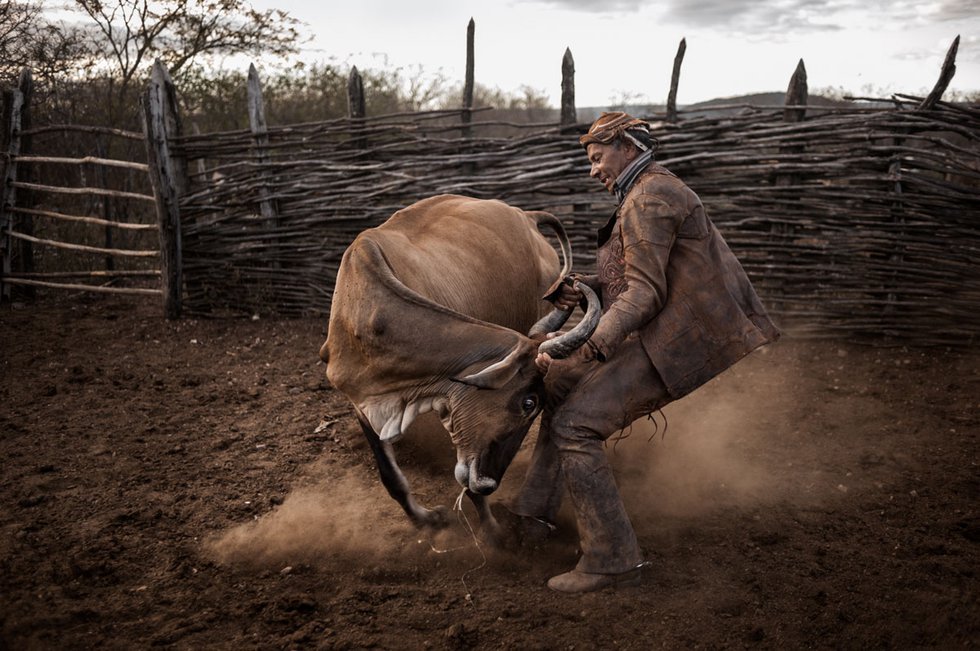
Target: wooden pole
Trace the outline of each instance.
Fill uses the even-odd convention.
[[[804,61],[800,59],[788,85],[784,100],[783,122],[788,123],[794,123],[803,121],[805,117],[808,94],[807,76]],[[778,174],[775,180],[776,186],[789,186],[795,184],[798,180],[798,176],[794,174]],[[803,151],[803,147],[799,145],[785,145],[780,148],[780,154],[797,154]]]
[[[363,133],[363,120],[366,116],[366,102],[362,77],[355,65],[350,72],[347,85],[348,105],[348,114],[351,121],[351,145],[357,149],[366,149],[367,141]]]
[[[199,183],[209,184],[210,180],[207,176],[207,163],[204,157],[196,158],[195,165],[195,171],[194,175],[198,180]],[[191,126],[191,133],[195,136],[200,136],[201,132],[198,124],[196,121],[192,121]]]
[[[677,123],[677,112],[676,101],[679,78],[682,63],[686,50],[686,39],[682,38],[679,44],[677,52],[674,60],[671,79],[666,108],[666,121],[670,123]]]
[[[102,217],[106,222],[112,222],[111,198],[107,196],[103,195],[101,199]],[[107,146],[104,135],[99,135],[96,141],[98,156],[101,160],[108,157]],[[104,240],[106,249],[115,249],[114,244],[113,227],[106,226],[104,230],[105,235]],[[107,170],[105,166],[98,165],[100,187],[105,190],[109,189]],[[114,258],[110,255],[105,256],[105,268],[110,271],[114,270]]]
[[[32,128],[31,109],[33,93],[33,83],[31,70],[25,66],[20,73],[18,87],[23,95],[23,106],[21,118],[20,158],[32,152],[32,136],[28,133],[22,133]],[[34,269],[33,243],[27,241],[20,241],[17,273],[32,273]],[[33,216],[29,214],[19,213],[16,222],[18,231],[30,235],[34,234],[34,225]],[[19,199],[18,208],[31,209],[34,205],[34,199],[32,193],[25,193]],[[19,180],[31,182],[34,178],[30,166],[21,166],[19,170]],[[31,287],[25,287],[21,289],[27,299],[35,298],[35,289]]]
[[[250,64],[247,83],[247,97],[250,126],[253,139],[257,163],[261,172],[261,182],[259,186],[260,204],[260,213],[267,228],[273,233],[277,231],[280,224],[278,208],[275,201],[272,197],[273,193],[270,189],[274,181],[264,167],[268,164],[267,151],[269,140],[260,80],[254,64]],[[278,266],[277,244],[272,241],[273,253],[271,257],[274,266]]]
[[[467,26],[466,59],[465,80],[463,94],[463,110],[461,118],[463,124],[462,135],[465,139],[472,136],[472,115],[471,111],[473,107],[474,95],[474,49],[475,23],[472,17]]]
[[[161,253],[155,250],[111,249],[101,247],[97,247],[36,237],[13,231],[9,235],[19,240],[26,240],[52,247],[68,250],[99,254],[110,256],[139,257],[155,257]]]
[[[9,233],[13,222],[13,209],[16,205],[16,191],[17,165],[16,156],[20,153],[21,135],[21,120],[24,103],[24,96],[20,89],[12,89],[3,92],[3,118],[0,145],[4,154],[0,159],[2,185],[0,185],[0,259],[0,299],[7,300],[11,299],[11,285],[4,280],[12,273],[13,241]]]
[[[807,104],[808,90],[807,77],[804,62],[800,59],[788,85],[784,100],[783,123],[796,123],[804,120],[806,109],[797,107],[803,107]],[[769,230],[777,239],[788,240],[795,231],[794,224],[787,222],[773,222]],[[778,187],[787,187],[796,185],[799,181],[799,175],[791,173],[776,174],[774,185]],[[779,150],[781,156],[785,155],[792,157],[802,152],[804,147],[798,145],[783,145]],[[777,311],[784,309],[785,305],[783,301],[772,300],[772,308]],[[794,192],[792,200],[800,200],[799,192]]]
[[[165,317],[169,319],[179,318],[181,313],[182,287],[182,259],[179,199],[187,190],[186,162],[172,151],[171,141],[180,135],[180,121],[177,105],[175,88],[168,72],[159,59],[153,66],[150,82],[142,98],[144,125],[150,179],[155,193],[160,239],[161,279]]]
[[[64,290],[84,291],[91,292],[131,295],[160,295],[162,290],[156,289],[132,288],[117,288],[86,284],[62,283],[55,283],[33,279],[18,278],[9,280],[11,284],[28,287],[46,287]]]
[[[802,122],[805,118],[808,90],[807,76],[804,61],[800,59],[788,85],[784,100],[783,122],[788,123]],[[775,182],[777,186],[785,186],[794,185],[798,180],[798,176],[794,174],[781,174],[776,177]],[[800,145],[785,145],[780,148],[780,154],[797,154],[802,152],[804,148]]]
[[[788,107],[784,109],[783,121],[787,123],[793,123],[803,121],[806,113],[806,106],[808,98],[808,90],[807,75],[803,59],[800,59],[788,86],[785,96],[784,103]]]
[[[43,156],[25,155],[22,153],[18,158],[18,162],[35,163],[49,163],[75,165],[82,165],[91,164],[106,167],[113,167],[139,171],[144,173],[148,173],[148,166],[144,163],[125,161],[103,158],[96,156],[85,156],[77,158],[50,156]],[[92,133],[99,135],[104,135],[105,131],[93,131]],[[22,141],[29,136],[24,134]]]
[[[41,184],[16,181],[11,184],[14,188],[24,189],[33,191],[72,195],[109,196],[124,199],[131,199],[135,200],[155,202],[155,197],[139,193],[107,189],[91,186],[72,187],[52,186]]]
[[[575,102],[574,73],[575,73],[574,62],[570,48],[566,48],[562,61],[562,67],[560,123],[561,132],[566,133],[574,129],[577,122],[577,118]]]
[[[936,84],[932,90],[919,106],[919,110],[927,110],[932,109],[941,98],[955,74],[956,68],[955,61],[961,36],[957,35],[947,52],[941,70],[940,76]]]

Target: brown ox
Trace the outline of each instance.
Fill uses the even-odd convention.
[[[526,212],[497,201],[443,195],[426,199],[395,213],[384,225],[362,232],[349,247],[341,262],[332,301],[327,339],[320,351],[330,383],[349,398],[375,455],[383,484],[417,526],[443,526],[446,522],[445,509],[430,510],[417,504],[395,460],[392,445],[420,413],[435,411],[448,431],[457,450],[455,476],[477,508],[485,531],[492,536],[498,530],[484,497],[495,490],[540,409],[543,393],[542,379],[533,361],[539,349],[562,358],[588,338],[598,319],[598,301],[592,293],[588,317],[569,332],[543,342],[547,333],[558,330],[568,315],[556,309],[542,319],[548,305],[541,298],[552,293],[569,270],[571,257],[566,234],[555,216],[542,212]],[[559,270],[558,257],[537,226],[548,226],[557,233],[566,264]]]

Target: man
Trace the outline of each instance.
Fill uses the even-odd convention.
[[[735,256],[707,217],[698,196],[679,179],[652,159],[656,143],[650,136],[648,124],[623,112],[603,113],[580,139],[591,163],[591,177],[598,179],[620,202],[615,214],[598,232],[597,275],[574,278],[601,293],[604,314],[590,341],[568,359],[554,360],[544,353],[536,359],[554,405],[544,415],[528,475],[512,508],[525,524],[554,521],[562,495],[562,477],[575,511],[582,555],[575,569],[549,579],[548,587],[563,592],[584,592],[618,584],[638,583],[643,559],[603,448],[604,441],[619,429],[700,387],[757,347],[777,339],[779,335]],[[566,308],[580,301],[581,291],[567,285],[555,304]]]

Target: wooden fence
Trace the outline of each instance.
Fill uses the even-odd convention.
[[[28,70],[22,72],[18,87],[4,93],[4,131],[0,140],[5,155],[0,166],[0,248],[3,270],[0,280],[0,293],[4,299],[11,299],[15,288],[28,297],[38,288],[163,296],[154,279],[159,276],[157,225],[145,217],[152,217],[155,198],[149,187],[146,162],[124,158],[115,151],[133,150],[145,155],[143,134],[110,128],[75,125],[32,126],[30,116],[31,76]],[[69,138],[79,146],[67,156]],[[54,148],[62,155],[46,155],[40,151]],[[36,141],[46,139],[55,144],[46,146]]]
[[[697,191],[780,323],[796,334],[815,337],[892,336],[904,341],[952,344],[972,341],[980,330],[980,277],[977,260],[980,234],[980,109],[938,101],[948,77],[929,99],[897,95],[886,102],[859,99],[836,107],[806,107],[806,78],[802,61],[789,85],[786,105],[713,107],[711,112],[689,113],[669,105],[666,114],[648,116],[661,145],[658,159]],[[327,314],[340,256],[356,234],[415,200],[442,192],[501,199],[527,209],[544,209],[559,215],[569,229],[579,270],[591,268],[595,227],[605,221],[614,207],[607,193],[588,177],[588,164],[576,139],[587,123],[512,124],[492,120],[492,113],[470,110],[364,117],[352,93],[352,118],[306,124],[269,127],[261,117],[261,89],[253,68],[249,84],[251,130],[198,135],[173,134],[174,152],[186,162],[189,190],[179,198],[184,305],[190,312],[205,314]],[[571,59],[566,51],[562,116],[576,115],[568,109]],[[942,77],[953,65],[955,42]],[[354,70],[350,88],[360,88]]]
[[[784,105],[728,105],[695,112],[677,109],[675,97],[685,42],[679,47],[666,111],[647,116],[661,145],[657,158],[701,195],[709,214],[741,260],[776,319],[789,332],[808,337],[891,336],[900,341],[927,344],[970,344],[980,332],[980,107],[939,101],[953,73],[958,38],[951,47],[935,89],[926,99],[899,94],[887,99],[859,98],[834,106],[806,106],[806,73],[801,61],[790,82]],[[591,268],[595,231],[615,207],[600,185],[588,178],[589,166],[576,137],[589,126],[576,120],[572,53],[565,51],[560,119],[549,123],[517,124],[495,119],[493,110],[472,109],[472,98],[464,98],[463,109],[365,117],[362,83],[355,68],[350,74],[350,117],[306,124],[266,125],[257,71],[249,72],[249,130],[192,135],[182,131],[174,87],[164,67],[157,65],[144,99],[147,141],[160,231],[162,285],[167,314],[234,315],[327,315],[340,257],[355,236],[413,201],[442,192],[501,199],[526,209],[548,210],[560,216],[571,236],[579,271]],[[466,89],[472,89],[472,65],[467,65]]]

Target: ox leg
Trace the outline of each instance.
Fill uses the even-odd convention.
[[[466,494],[475,507],[480,520],[479,531],[480,538],[491,546],[498,547],[502,547],[504,543],[504,532],[490,509],[489,500],[487,496],[472,492],[467,489]]]
[[[365,436],[374,454],[382,482],[391,497],[398,502],[415,526],[421,528],[443,528],[448,525],[448,515],[445,508],[428,509],[420,505],[413,497],[408,481],[398,466],[390,443],[382,441],[366,419],[359,412],[357,416]]]
[[[507,469],[518,451],[525,436],[523,432],[518,435],[514,435],[503,441],[496,441],[491,444],[487,452],[482,458],[481,468],[485,471],[485,476],[492,478],[500,484]],[[480,535],[483,540],[492,546],[499,547],[505,546],[506,536],[504,531],[491,511],[488,496],[473,492],[467,489],[466,494],[474,505],[480,518]]]

